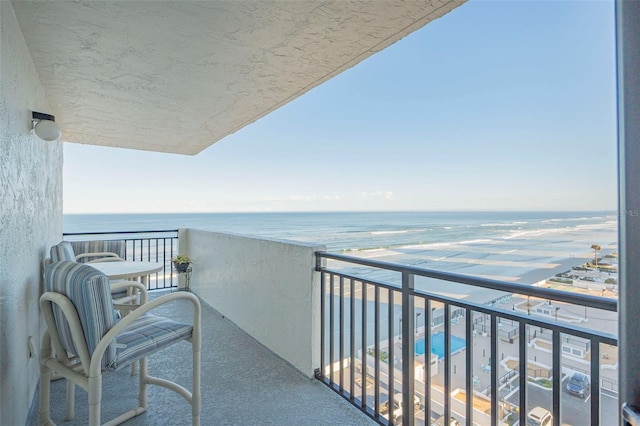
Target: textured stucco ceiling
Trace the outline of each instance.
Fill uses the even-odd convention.
[[[193,155],[274,110],[461,4],[465,0],[445,1],[428,0],[306,1],[101,1],[83,2],[18,0],[13,2],[15,12],[50,104],[63,133],[64,141]]]

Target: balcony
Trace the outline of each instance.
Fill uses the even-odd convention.
[[[167,263],[174,253],[187,253],[196,261],[190,287],[203,301],[203,423],[225,424],[275,423],[280,424],[431,424],[426,419],[455,418],[462,424],[494,425],[525,424],[534,407],[542,407],[556,424],[595,425],[618,416],[617,336],[607,332],[615,327],[597,327],[602,320],[617,321],[617,300],[446,273],[327,253],[322,246],[283,241],[274,241],[188,229],[115,237],[127,240],[127,258]],[[189,406],[176,395],[151,387],[149,391],[150,410],[127,424],[185,423],[190,416]],[[136,394],[136,379],[124,371],[107,377],[102,419],[107,420],[122,410]],[[165,351],[150,360],[150,371],[165,369],[170,376],[181,378],[190,361],[186,344],[183,351]],[[490,295],[491,303],[445,294],[452,284],[471,286]],[[183,285],[169,267],[149,280],[150,289],[169,287],[158,294]],[[52,384],[54,421],[64,418],[64,383]],[[591,385],[581,396],[568,393],[567,384],[575,372],[589,377]],[[79,391],[75,424],[82,424],[86,416],[86,395]],[[113,239],[115,234],[69,235],[64,238]],[[162,314],[179,317],[181,310],[172,308]],[[33,412],[29,424],[36,424]]]

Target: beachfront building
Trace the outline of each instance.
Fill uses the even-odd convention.
[[[292,100],[460,5],[461,1],[422,1],[408,2],[291,2],[283,9],[275,2],[77,2],[0,1],[0,138],[0,200],[1,219],[0,260],[0,416],[3,424],[26,424],[39,377],[37,354],[43,326],[37,302],[42,290],[42,264],[51,246],[62,240],[62,141],[45,141],[32,134],[32,111],[54,115],[65,141],[164,152],[194,154]],[[213,235],[184,230],[179,245],[212,261],[200,263],[194,293],[218,307],[243,330],[309,377],[322,365],[327,365],[321,346],[320,274],[313,269],[327,258],[315,257],[321,246],[297,246],[226,235]],[[636,356],[640,345],[636,324],[640,316],[640,287],[633,285],[640,274],[640,229],[635,223],[640,202],[640,71],[640,4],[619,0],[617,12],[620,186],[619,193],[619,402],[640,405],[640,357]],[[238,410],[238,397],[244,406],[247,395],[219,395],[230,413]],[[495,357],[481,367],[496,389],[497,382]],[[366,423],[367,417],[355,417],[338,403],[336,411],[324,413]],[[299,282],[307,284],[301,293],[293,296],[284,310],[281,295],[300,287]],[[246,294],[260,294],[263,304],[259,307],[246,305]],[[404,336],[415,334],[409,312],[402,324]],[[291,407],[278,406],[275,416],[286,423]],[[409,402],[415,383],[404,380],[404,400]],[[236,285],[254,281],[269,288],[243,288]],[[415,412],[405,403],[403,418],[411,419]],[[273,265],[267,272],[246,267],[253,265]],[[488,409],[497,418],[496,398]],[[253,388],[263,371],[253,371]],[[339,364],[336,375],[349,374]],[[233,388],[234,376],[223,385]],[[445,372],[455,367],[444,363]],[[405,350],[406,361],[414,358]],[[331,384],[335,383],[331,364]]]

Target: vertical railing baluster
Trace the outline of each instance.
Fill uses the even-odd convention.
[[[425,361],[425,393],[424,391],[425,399],[424,403],[425,411],[425,422],[430,421],[431,413],[431,370],[432,372],[431,363],[432,356],[431,349],[431,332],[432,330],[431,325],[433,320],[433,316],[430,299],[425,298],[425,331],[424,335],[425,349],[424,353]]]
[[[402,315],[403,321],[401,333],[402,333],[402,363],[403,379],[402,383],[403,397],[403,415],[402,420],[404,425],[413,425],[415,417],[415,408],[413,402],[415,391],[415,348],[413,343],[414,337],[414,298],[413,294],[414,290],[414,275],[403,271],[402,276]]]
[[[165,247],[163,252],[164,254],[163,262],[164,266],[163,273],[164,271],[165,280],[166,281],[167,273],[167,262],[170,266],[171,264],[171,256],[168,261],[167,258],[167,250],[166,241],[165,243]],[[171,253],[173,246],[173,238],[170,238],[169,241],[170,246],[169,247],[169,252]],[[171,271],[169,269],[169,287],[172,287],[172,279],[171,274],[170,276]],[[165,287],[166,287],[166,283],[165,281]]]
[[[388,357],[387,361],[388,371],[387,379],[388,381],[387,385],[388,391],[388,402],[387,402],[389,421],[391,424],[393,418],[395,403],[394,361],[395,357],[394,332],[395,325],[394,312],[394,292],[392,289],[388,289],[387,297],[388,301],[387,307],[388,325],[387,329],[388,339]]]
[[[497,368],[498,336],[497,316],[492,312],[490,316],[491,324],[491,335],[490,339],[491,351],[490,365],[491,381],[491,424],[494,426],[498,424],[498,411],[497,407],[498,393],[498,372]]]
[[[151,242],[152,242],[150,237],[147,241],[148,249],[148,253],[147,258],[148,256],[148,261],[150,262],[152,261],[151,252],[151,246],[152,248]],[[155,289],[158,289],[158,274],[156,271],[155,276]],[[151,284],[149,279],[149,281],[149,287]]]
[[[325,364],[326,334],[326,276],[327,274],[321,270],[320,275],[320,322],[321,326],[320,333],[320,368],[321,370],[319,375],[324,382],[326,377]],[[319,257],[316,262],[319,264]]]
[[[375,417],[379,420],[380,414],[380,364],[379,366],[380,358],[380,287],[376,285],[375,288],[374,330],[374,368],[375,386],[374,397]]]
[[[339,286],[340,284],[339,293],[339,382],[340,380],[339,386],[340,392],[343,393],[344,391],[344,328],[345,322],[344,307],[344,277],[341,276],[339,280]]]
[[[177,238],[176,240],[174,253],[175,252],[176,256],[177,255],[179,251],[179,242]],[[178,285],[178,281],[177,283],[178,277],[176,273],[176,280],[175,284],[176,288]]]
[[[591,426],[598,426],[600,423],[600,353],[600,342],[594,339],[590,339],[591,349],[591,364],[590,368],[591,378]]]
[[[444,418],[449,419],[451,415],[450,410],[451,380],[451,305],[447,302],[444,306],[444,393],[443,397],[444,413]]]
[[[174,286],[172,270],[172,261],[174,249],[174,247],[178,247],[179,241],[178,242],[179,237],[176,231],[176,235],[170,239],[171,243],[170,249],[170,253],[168,261],[167,262],[166,255],[166,251],[165,254],[165,267],[168,268],[168,272],[170,280],[170,287],[173,288]],[[166,274],[166,269],[165,271],[165,276]]]
[[[527,408],[526,402],[528,367],[527,341],[526,334],[527,324],[524,322],[519,322],[519,420],[521,425],[526,425],[526,418]]]
[[[473,346],[474,342],[473,329],[473,312],[470,308],[466,308],[465,313],[466,318],[465,325],[465,330],[467,338],[465,351],[466,353],[465,361],[466,367],[466,404],[465,408],[466,414],[466,425],[473,425],[473,377],[474,379],[473,370]]]
[[[560,332],[554,329],[552,332],[552,361],[553,381],[552,379],[553,387],[552,395],[553,419],[554,426],[560,426],[561,422],[561,405],[560,401],[561,395],[561,359],[562,349],[561,345]]]
[[[155,245],[155,257],[154,261],[158,263],[159,239],[157,238],[154,239]],[[155,288],[158,289],[159,287],[159,272],[156,272],[155,275]]]
[[[175,283],[174,278],[173,270],[171,264],[172,263],[169,263],[171,282],[171,287],[177,287],[177,283]],[[170,261],[174,256],[175,258],[174,252],[174,248],[178,246],[179,241],[176,238],[175,245],[173,241],[172,241],[170,257]]]
[[[361,405],[362,409],[366,411],[367,401],[367,391],[366,393],[368,373],[367,358],[367,335],[368,331],[367,322],[367,284],[362,280],[362,312],[361,316],[362,326],[361,365],[361,390],[362,396]]]

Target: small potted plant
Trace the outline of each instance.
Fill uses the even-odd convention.
[[[186,272],[189,266],[192,262],[191,258],[187,255],[183,254],[181,254],[172,258],[172,262],[176,271],[179,272]]]

